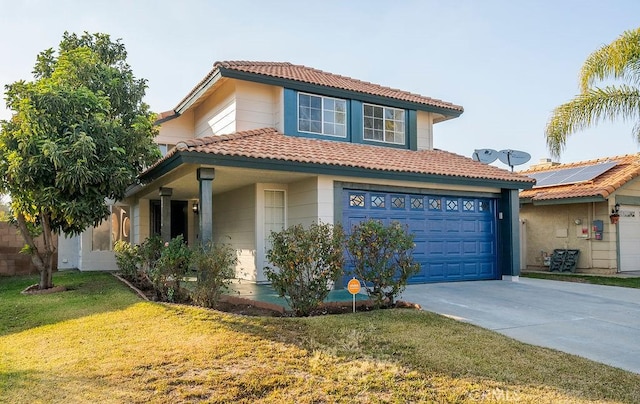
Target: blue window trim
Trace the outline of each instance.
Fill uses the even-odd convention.
[[[381,146],[393,148],[417,150],[417,110],[405,110],[405,144],[396,144],[377,141],[364,140],[363,137],[364,128],[363,123],[363,101],[352,99],[345,99],[347,106],[347,132],[346,137],[332,136],[298,131],[298,92],[308,93],[288,88],[284,88],[284,130],[285,134],[294,136],[337,141]],[[307,94],[337,98],[336,96],[316,93],[309,93]],[[398,108],[398,107],[390,105],[388,107]],[[381,106],[388,106],[381,104],[374,104]]]

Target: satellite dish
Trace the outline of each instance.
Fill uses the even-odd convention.
[[[492,149],[475,149],[472,156],[473,160],[478,161],[482,163],[489,164],[495,161],[499,157],[497,151]]]
[[[513,150],[508,149],[506,150],[502,150],[498,152],[498,157],[501,162],[510,166],[512,171],[514,166],[523,164],[527,162],[531,159],[531,155],[523,151]]]

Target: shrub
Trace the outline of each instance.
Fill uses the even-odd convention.
[[[147,281],[151,281],[149,274],[154,268],[161,255],[163,248],[163,243],[161,237],[158,235],[152,235],[145,240],[138,248],[138,252],[141,263],[141,271]]]
[[[166,243],[153,267],[149,269],[149,277],[159,299],[164,301],[175,302],[186,300],[188,293],[181,289],[180,282],[188,271],[191,263],[191,251],[184,242],[182,235],[180,235]]]
[[[344,233],[339,225],[334,226],[330,224],[315,223],[305,230],[302,225],[295,225],[279,232],[271,232],[270,239],[272,246],[267,253],[267,258],[276,268],[265,267],[266,276],[280,296],[285,297],[291,307],[298,316],[307,316],[328,296],[330,284],[336,281],[342,271]]]
[[[138,251],[138,247],[122,240],[117,240],[114,246],[114,251],[117,265],[123,277],[132,281],[136,281],[138,277],[139,266],[141,261]]]
[[[388,226],[377,220],[370,219],[354,226],[346,241],[347,250],[350,256],[354,275],[365,283],[365,289],[376,307],[392,306],[396,297],[405,289],[408,278],[415,274],[419,271],[419,264],[414,262],[411,252],[414,247],[413,238],[399,223],[394,222]]]
[[[192,262],[197,274],[197,282],[194,290],[191,295],[195,304],[205,307],[214,307],[223,292],[228,290],[228,286],[235,275],[235,266],[238,261],[235,249],[226,244],[218,243],[209,243],[205,246],[193,249]]]

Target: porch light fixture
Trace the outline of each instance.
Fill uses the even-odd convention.
[[[198,214],[199,212],[199,207],[198,202],[193,202],[192,206],[192,210],[194,214]]]

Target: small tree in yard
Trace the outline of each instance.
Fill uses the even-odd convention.
[[[282,296],[286,298],[289,304],[298,316],[307,316],[322,303],[329,293],[329,285],[337,280],[341,273],[343,261],[343,244],[344,234],[342,228],[338,225],[334,226],[330,224],[314,223],[307,230],[301,225],[294,225],[280,232],[272,232],[270,238],[273,247],[267,251],[267,258],[276,268],[265,267],[265,273],[275,290]]]
[[[411,252],[414,248],[413,237],[399,223],[395,222],[388,226],[377,220],[370,219],[352,227],[351,234],[347,236],[346,243],[353,267],[353,274],[365,283],[365,288],[370,298],[372,298],[376,307],[393,306],[396,297],[405,289],[408,279],[419,271],[419,264],[414,262]]]
[[[235,249],[226,244],[209,242],[206,246],[195,248],[193,252],[192,261],[197,274],[197,281],[195,289],[192,294],[192,298],[195,304],[205,307],[214,307],[223,292],[227,290],[230,283],[235,276],[235,266],[238,261]]]
[[[188,293],[181,288],[181,281],[190,269],[192,255],[191,251],[184,241],[182,234],[167,242],[154,266],[148,270],[148,275],[159,299],[165,301],[175,302],[187,300]]]
[[[142,101],[145,94],[146,82],[133,76],[131,68],[126,62],[127,53],[123,44],[118,40],[113,42],[107,34],[86,34],[80,35],[64,33],[56,55],[52,48],[39,53],[33,72],[34,81],[18,81],[5,87],[6,106],[14,112],[10,120],[1,122],[0,135],[0,191],[11,196],[11,214],[26,242],[25,251],[31,254],[33,262],[40,272],[39,289],[52,288],[52,262],[55,251],[52,235],[64,233],[76,235],[106,219],[110,212],[105,199],[122,200],[127,187],[135,183],[137,174],[159,157],[159,151],[152,141],[158,130],[153,125],[155,116]],[[43,236],[44,246],[40,247],[33,241],[38,234]]]

